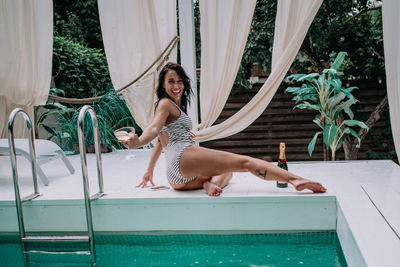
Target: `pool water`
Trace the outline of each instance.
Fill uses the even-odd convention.
[[[342,267],[347,266],[336,232],[310,232],[305,233],[253,234],[174,234],[154,235],[150,234],[142,235],[96,235],[96,256],[97,266],[268,266],[272,267],[311,266],[317,266],[321,267],[328,266]],[[21,247],[18,241],[18,237],[0,236],[0,266],[23,266]],[[46,255],[44,256],[36,256],[35,261],[43,261],[52,262],[52,266],[62,266],[57,262],[79,262],[83,260],[87,260],[87,256],[73,256]],[[64,245],[64,249],[76,249],[76,247]],[[40,264],[34,266],[50,266]]]

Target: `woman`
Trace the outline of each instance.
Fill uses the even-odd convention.
[[[174,63],[167,63],[160,72],[157,90],[158,101],[156,105],[154,121],[144,131],[139,138],[136,134],[122,144],[128,147],[135,148],[145,145],[158,136],[158,140],[153,150],[147,170],[144,175],[142,181],[137,187],[144,187],[150,182],[153,186],[153,170],[162,151],[164,149],[167,165],[167,178],[172,187],[177,190],[184,190],[204,188],[208,196],[219,196],[232,177],[232,172],[250,172],[261,179],[278,181],[290,183],[297,190],[309,189],[315,193],[322,193],[327,191],[321,184],[299,177],[268,162],[247,156],[204,148],[195,145],[191,131],[192,123],[186,112],[192,90],[190,84],[190,80],[181,66]]]

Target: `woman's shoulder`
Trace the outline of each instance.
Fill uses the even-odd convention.
[[[156,112],[166,112],[170,113],[175,107],[176,110],[176,108],[170,99],[166,98],[162,98],[158,103],[156,108]]]
[[[158,108],[169,109],[172,107],[176,107],[173,102],[171,102],[173,101],[167,98],[162,98],[159,102],[157,106],[157,110]]]

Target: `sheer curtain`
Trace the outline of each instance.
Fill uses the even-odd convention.
[[[176,0],[118,0],[114,1],[104,0],[98,0],[99,13],[104,46],[112,81],[115,89],[119,89],[128,84],[135,79],[156,60],[177,33],[176,28]],[[144,128],[151,123],[153,116],[155,97],[154,86],[156,82],[158,74],[155,66],[146,77],[138,83],[126,89],[123,96],[135,120],[140,127]],[[169,61],[176,61],[176,48],[170,57]]]
[[[205,128],[196,133],[197,134],[196,141],[200,142],[209,140],[218,139],[232,135],[244,129],[260,116],[268,105],[286,74],[295,57],[314,18],[323,0],[301,0],[303,1],[279,0],[278,5],[275,27],[272,70],[267,80],[259,91],[248,104],[230,118],[220,124]]]
[[[400,30],[398,26],[400,23],[399,11],[400,13],[400,3],[396,0],[386,0],[382,2],[383,32],[384,45],[385,63],[387,82],[387,91],[391,123],[392,133],[395,145],[397,156],[400,157],[400,77]]]
[[[217,1],[211,0],[200,0],[199,4],[200,6],[201,22],[200,26],[201,34],[201,73],[200,86],[201,124],[197,127],[200,129],[210,127],[218,117],[222,110],[228,97],[238,71],[246,42],[254,10],[256,4],[256,0],[221,0]]]
[[[0,132],[1,138],[7,138],[7,124],[9,115],[12,110],[17,107],[23,108],[29,115],[33,122],[33,109],[34,105],[41,105],[45,103],[47,99],[50,86],[52,60],[53,28],[53,8],[51,0],[34,0],[30,1],[18,0],[5,0],[0,2],[0,112]],[[26,133],[23,121],[18,119],[15,124],[14,129],[15,137],[25,137]]]

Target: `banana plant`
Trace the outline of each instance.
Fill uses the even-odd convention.
[[[353,119],[354,115],[351,109],[352,105],[359,101],[350,93],[358,87],[343,88],[340,76],[344,74],[338,70],[341,66],[347,54],[346,52],[340,52],[329,69],[324,69],[322,73],[300,74],[294,74],[287,77],[286,81],[290,83],[302,83],[301,87],[288,87],[284,92],[296,95],[292,98],[297,104],[294,108],[314,110],[319,113],[313,121],[322,130],[315,133],[308,146],[308,150],[310,157],[314,150],[317,139],[322,133],[324,144],[331,149],[332,160],[336,159],[336,151],[340,149],[345,138],[349,135],[354,136],[358,141],[358,146],[360,146],[360,139],[356,131],[352,127],[357,126],[368,130],[368,127],[363,122]],[[339,114],[346,114],[349,119],[338,122]]]

